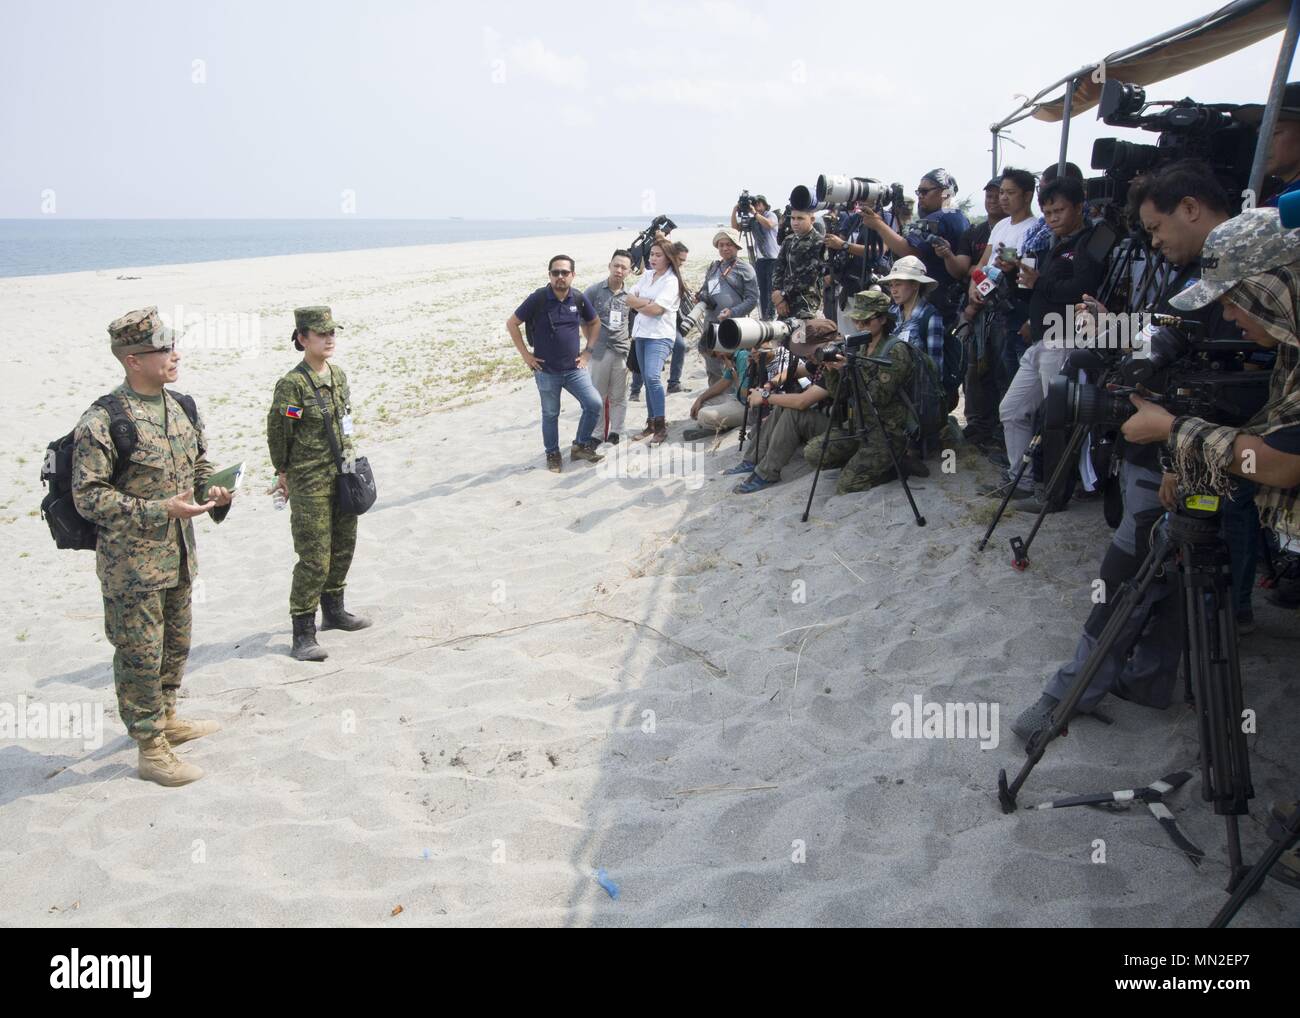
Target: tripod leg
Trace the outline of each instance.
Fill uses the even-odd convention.
[[[1136,576],[1122,585],[1113,610],[1093,650],[1070,689],[1052,712],[1050,725],[1031,736],[1026,747],[1028,758],[1013,782],[1008,786],[1006,770],[999,771],[999,800],[1004,813],[1011,813],[1016,807],[1016,796],[1027,778],[1044,754],[1047,746],[1058,737],[1067,725],[1081,699],[1127,623],[1131,613],[1143,600],[1152,584],[1160,575],[1167,560],[1171,558],[1174,550],[1165,531],[1161,528],[1152,544],[1151,550]]]
[[[1022,457],[1021,462],[1014,477],[1008,482],[1007,488],[998,510],[978,546],[977,551],[983,551],[999,521],[1005,512],[1007,506],[1022,477],[1032,461],[1033,455],[1041,441],[1041,433],[1034,436]]]
[[[873,414],[896,474],[902,486],[918,526],[926,526],[926,519],[920,513],[907,481],[907,474],[896,454],[880,413],[871,395],[869,388],[862,384],[856,368],[856,357],[851,357],[850,362],[851,373],[850,377],[860,427],[865,441],[865,418],[862,414],[862,402],[864,395]]]
[[[1300,810],[1295,810],[1286,823],[1278,822],[1268,831],[1273,838],[1273,844],[1238,883],[1230,898],[1212,920],[1208,928],[1224,928],[1229,924],[1249,896],[1257,890],[1269,872],[1283,854],[1300,843]]]
[[[1087,431],[1086,427],[1080,425],[1075,428],[1067,447],[1044,491],[1044,503],[1027,538],[1022,542],[1017,538],[1012,539],[1011,544],[1013,551],[1013,567],[1020,571],[1029,565],[1027,554],[1042,524],[1049,509],[1051,499],[1063,477],[1067,467],[1072,468],[1080,446]]]
[[[847,391],[845,387],[845,383],[842,378],[829,411],[830,424],[823,434],[818,461],[811,484],[805,509],[801,518],[801,522],[807,522],[818,481],[826,459],[827,450],[837,417],[837,412],[842,411]]]

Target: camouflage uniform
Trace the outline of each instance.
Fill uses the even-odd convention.
[[[97,526],[96,569],[103,592],[106,636],[115,649],[113,669],[120,716],[131,738],[144,742],[161,732],[165,715],[173,712],[191,642],[191,584],[197,573],[197,557],[192,520],[168,518],[164,503],[179,492],[192,492],[196,502],[202,501],[207,479],[214,472],[206,457],[201,418],[192,425],[181,404],[166,390],[160,398],[141,397],[124,384],[113,391],[135,423],[137,440],[129,463],[114,481],[117,451],[109,432],[109,413],[94,406],[81,417],[74,436],[72,492],[78,513]],[[176,332],[164,327],[154,307],[128,313],[109,325],[112,349],[119,354],[167,348],[175,344]],[[214,521],[221,522],[229,510],[228,504],[209,511]]]
[[[912,373],[916,368],[911,347],[903,341],[893,343],[888,355],[893,367],[887,367],[860,360],[856,370],[864,393],[862,401],[868,432],[864,441],[853,435],[857,410],[853,403],[851,392],[845,394],[847,421],[831,428],[823,469],[842,468],[836,485],[840,494],[863,491],[892,479],[895,473],[886,438],[900,460],[906,454],[908,414],[902,395],[910,391]],[[855,296],[851,312],[854,318],[863,321],[873,313],[888,313],[889,299],[878,291],[865,291]],[[805,459],[815,468],[820,458],[824,439],[816,438],[804,447]],[[833,395],[838,395],[843,369],[825,372],[826,386]],[[867,400],[866,392],[870,394],[885,426],[883,435]],[[886,311],[875,311],[877,303]],[[867,355],[864,347],[859,356]]]
[[[290,595],[290,613],[295,616],[314,614],[323,594],[342,594],[355,549],[358,516],[338,514],[334,505],[334,483],[338,473],[321,412],[309,381],[296,366],[277,382],[267,418],[267,439],[272,465],[277,473],[286,473],[293,540],[297,557]],[[351,419],[350,391],[344,371],[329,364],[325,375],[317,375],[304,361],[300,363],[309,371],[330,411],[333,428],[345,464],[352,461],[354,453],[352,436],[344,433],[344,418]],[[316,307],[295,310],[296,327],[301,331],[329,332],[336,328],[328,308]]]
[[[791,317],[806,318],[820,317],[822,312],[823,279],[826,269],[823,259],[824,238],[812,229],[806,236],[800,237],[792,232],[781,246],[774,271],[773,290],[782,292]]]

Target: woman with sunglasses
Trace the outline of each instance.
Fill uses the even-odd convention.
[[[338,471],[333,447],[337,445],[345,464],[353,460],[351,395],[344,371],[328,363],[335,353],[335,326],[329,306],[296,308],[292,343],[304,358],[277,382],[267,420],[268,448],[278,480],[273,490],[290,504],[291,530],[297,557],[289,600],[294,637],[290,654],[299,661],[323,661],[328,654],[316,641],[316,606],[322,607],[322,629],[358,630],[370,626],[370,620],[349,613],[344,606],[344,587],[356,544],[357,515],[338,513],[334,503],[334,484]],[[333,444],[326,429],[333,430]]]

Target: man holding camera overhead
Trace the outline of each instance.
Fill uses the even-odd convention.
[[[778,219],[765,196],[760,194],[752,197],[751,202],[752,217],[747,228],[754,241],[755,257],[753,265],[758,282],[761,318],[770,319],[775,315],[772,299],[773,275],[779,251],[779,244],[777,239]],[[731,228],[740,232],[746,229],[740,221],[741,210],[738,202],[731,212]]]
[[[863,225],[879,234],[890,251],[897,258],[912,256],[921,258],[928,276],[938,283],[931,300],[943,316],[945,329],[950,329],[954,323],[961,286],[949,271],[942,256],[934,250],[933,239],[940,236],[953,248],[970,225],[965,215],[951,204],[958,191],[957,182],[946,169],[936,168],[923,176],[916,190],[919,219],[912,222],[899,233],[872,207],[862,211]]]

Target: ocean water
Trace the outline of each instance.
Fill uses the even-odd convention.
[[[0,220],[0,277],[48,274],[293,254],[624,230],[639,231],[647,224],[636,217],[550,220],[383,220],[369,219],[291,220],[77,220],[53,217]],[[695,220],[708,221],[705,217],[674,217],[681,226]]]

